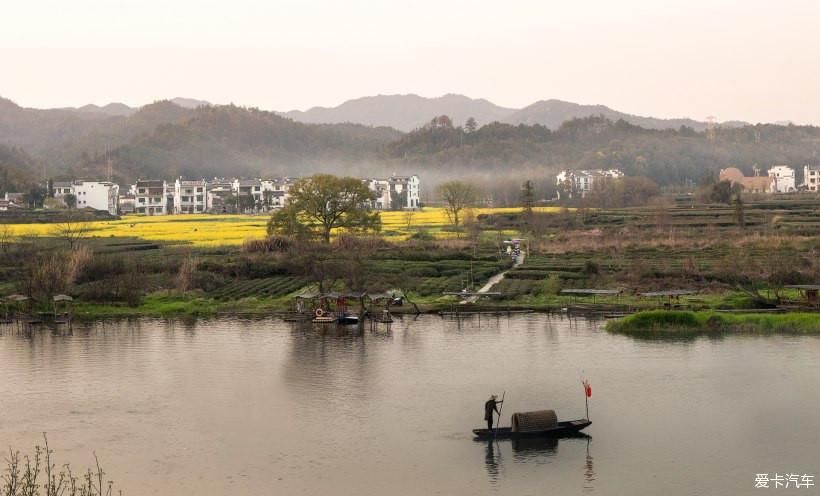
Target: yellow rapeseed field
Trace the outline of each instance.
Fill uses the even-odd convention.
[[[248,239],[265,237],[268,215],[222,215],[198,214],[193,215],[141,216],[126,216],[119,220],[92,222],[88,224],[88,237],[135,237],[153,241],[193,244],[199,246],[240,245]],[[437,237],[448,237],[454,234],[440,231],[442,227],[451,224],[443,208],[426,208],[416,212],[387,211],[381,213],[382,230],[388,232],[390,238],[402,239],[419,229],[428,229]],[[57,236],[60,228],[60,224],[9,224],[13,236],[29,236],[40,237]],[[474,208],[467,215],[478,215],[486,213],[520,212],[520,208]],[[535,210],[541,212],[558,212],[558,207],[540,207]],[[465,217],[465,211],[460,216]]]

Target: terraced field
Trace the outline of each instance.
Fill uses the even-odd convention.
[[[249,297],[275,297],[284,296],[296,291],[304,286],[304,281],[299,278],[287,276],[286,276],[259,279],[239,280],[227,284],[218,289],[211,292],[211,296],[217,299],[239,299]]]

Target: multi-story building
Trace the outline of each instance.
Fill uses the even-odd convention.
[[[149,215],[163,215],[167,213],[167,198],[166,194],[167,184],[165,180],[138,180],[134,186],[135,204],[135,213]]]
[[[90,208],[98,210],[106,211],[112,215],[117,215],[118,209],[119,185],[110,182],[86,181],[75,181],[73,185],[73,191],[76,198],[78,208]]]
[[[201,180],[185,180],[181,177],[171,183],[161,180],[140,180],[130,188],[129,193],[133,199],[133,213],[149,215],[179,214],[211,212],[217,213],[230,212],[248,212],[281,208],[287,204],[294,179],[285,177],[272,179],[233,179],[215,178],[209,181]],[[375,209],[395,210],[420,208],[419,179],[417,175],[403,176],[394,175],[387,179],[367,179],[363,181],[372,190],[377,192],[378,197],[371,205]],[[125,202],[124,206],[130,206],[131,202]]]
[[[387,181],[390,187],[390,204],[388,208],[392,210],[409,209],[416,209],[420,207],[420,180],[417,175],[403,176],[398,176],[394,173]]]
[[[591,191],[596,183],[612,179],[624,177],[624,173],[617,169],[611,169],[607,170],[565,170],[559,173],[556,177],[556,184],[559,198],[563,196],[570,198],[577,197],[583,197]]]
[[[72,190],[73,182],[71,181],[54,181],[52,184],[52,194],[55,198],[59,198],[64,196],[67,194],[73,194],[73,188]]]
[[[206,188],[208,212],[223,213],[229,210],[228,199],[233,197],[233,181],[226,179],[215,178],[208,182]]]
[[[391,206],[391,185],[387,180],[373,179],[367,179],[363,181],[367,186],[370,191],[374,194],[375,198],[370,203],[370,208],[377,209],[389,209]]]
[[[65,196],[70,194],[75,197],[77,208],[89,208],[108,212],[112,215],[117,215],[118,211],[119,185],[106,181],[92,181],[76,180],[69,182],[60,181],[52,183],[52,193],[55,198],[65,198]]]
[[[135,213],[135,196],[132,192],[127,192],[127,193],[120,195],[118,201],[118,210],[121,215]]]
[[[289,191],[293,183],[292,179],[285,177],[281,178],[261,180],[263,199],[263,205],[268,208],[280,208],[285,205],[289,196]]]
[[[177,178],[174,184],[173,201],[173,213],[180,214],[203,213],[208,210],[207,182],[204,180],[184,180],[181,178]]]
[[[419,177],[415,175],[405,176],[397,176],[395,174],[387,179],[366,179],[362,181],[367,185],[368,189],[374,193],[375,198],[371,203],[371,208],[383,210],[391,210],[414,209],[420,208],[420,182]]]
[[[815,192],[820,191],[820,166],[804,165],[804,179],[803,186],[809,191],[813,191]]]
[[[796,190],[795,177],[795,172],[793,168],[785,165],[774,165],[768,171],[768,175],[771,180],[771,192],[784,193],[793,192]]]
[[[262,181],[259,179],[233,179],[233,188],[234,194],[241,197],[244,196],[251,196],[255,202],[261,202],[263,198],[262,187]]]

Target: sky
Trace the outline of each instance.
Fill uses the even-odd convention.
[[[516,109],[551,97],[586,104],[600,104],[638,115],[761,122],[786,121],[820,125],[820,38],[815,29],[820,16],[820,0],[687,0],[489,1],[435,0],[398,1],[326,0],[72,0],[29,0],[3,5],[0,33],[0,95],[26,107],[45,108],[121,102],[134,106],[180,96],[280,111],[337,105],[346,100],[367,95],[412,93],[430,97],[456,92]]]

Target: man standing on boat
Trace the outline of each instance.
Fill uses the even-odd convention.
[[[485,419],[487,422],[488,430],[492,431],[494,426],[493,413],[500,415],[500,412],[497,406],[503,403],[503,401],[497,401],[497,395],[491,395],[489,399],[485,404]]]

